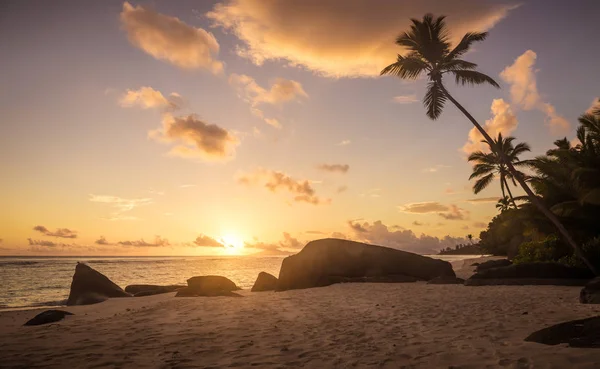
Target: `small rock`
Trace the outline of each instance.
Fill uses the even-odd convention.
[[[47,310],[37,315],[33,318],[28,321],[23,325],[30,326],[46,324],[60,321],[67,315],[74,315],[74,314],[66,311],[58,310]]]

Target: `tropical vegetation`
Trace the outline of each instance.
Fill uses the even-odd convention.
[[[449,33],[444,16],[436,17],[428,13],[422,20],[412,19],[410,29],[397,37],[396,44],[408,51],[405,55],[398,55],[396,61],[386,67],[381,71],[381,75],[393,75],[403,79],[415,80],[421,75],[426,73],[428,82],[427,91],[423,100],[428,117],[433,120],[440,117],[445,103],[449,100],[465,115],[504,164],[514,180],[518,182],[527,195],[529,203],[535,206],[539,213],[543,214],[565,241],[592,271],[598,274],[595,266],[586,258],[578,244],[554,212],[550,210],[547,204],[527,185],[525,176],[520,175],[508,157],[501,151],[495,150],[494,141],[476,120],[448,91],[442,82],[445,75],[453,76],[456,83],[463,85],[474,85],[489,84],[499,89],[498,83],[488,76],[476,70],[477,64],[462,59],[474,43],[483,41],[488,36],[487,32],[469,32],[465,34],[455,47],[451,48]]]

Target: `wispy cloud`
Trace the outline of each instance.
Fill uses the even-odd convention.
[[[182,105],[182,96],[176,93],[172,93],[166,98],[161,92],[154,89],[152,87],[144,86],[137,90],[128,89],[120,98],[118,102],[121,107],[139,107],[143,109],[148,109],[153,108],[169,110],[178,110]]]
[[[219,51],[219,45],[214,35],[201,28],[195,28],[175,17],[164,15],[143,6],[134,6],[127,2],[124,2],[120,18],[123,29],[127,32],[128,40],[135,46],[157,59],[165,61],[182,68],[189,69],[196,69],[200,68],[208,70],[216,74],[222,73],[224,68],[223,63],[216,58]]]
[[[251,185],[258,184],[263,186],[274,193],[283,190],[289,192],[294,195],[293,200],[297,202],[304,202],[316,205],[330,203],[331,199],[323,199],[317,196],[315,190],[311,185],[310,180],[297,180],[285,173],[277,171],[260,168],[256,171],[238,176],[237,181],[242,184]]]
[[[336,145],[340,146],[346,146],[351,144],[351,140],[343,140]]]
[[[45,235],[50,237],[65,238],[77,238],[77,232],[73,230],[71,230],[67,228],[58,228],[54,231],[52,231],[48,230],[45,226],[38,225],[33,228],[33,230],[41,233]]]
[[[470,203],[476,204],[481,203],[495,203],[501,198],[499,197],[482,197],[484,198],[479,198],[467,199],[466,201]]]
[[[468,219],[470,212],[467,210],[458,207],[457,205],[451,204],[448,211],[444,212],[438,213],[439,216],[448,220],[463,220]]]
[[[438,164],[432,167],[426,168],[422,170],[422,172],[427,173],[433,173],[437,172],[442,169],[447,168],[451,168],[451,166]]]
[[[152,242],[147,242],[143,239],[131,241],[120,241],[116,244],[124,246],[141,247],[163,247],[170,246],[170,244],[168,240],[159,236],[156,236],[154,241]]]
[[[350,168],[348,164],[321,164],[317,166],[317,170],[318,169],[322,171],[330,172],[347,173],[349,169]]]
[[[153,198],[138,198],[128,199],[115,196],[90,194],[89,200],[92,202],[107,204],[116,209],[116,210],[104,219],[113,221],[126,220],[136,220],[139,218],[128,214],[124,214],[133,210],[138,207],[148,205],[153,203]]]
[[[344,185],[341,185],[343,186],[339,186],[336,190],[336,193],[343,193],[343,192],[347,191],[348,187]]]
[[[395,96],[393,99],[394,102],[400,104],[411,104],[417,102],[419,102],[419,100],[416,95],[417,94],[412,94],[408,95],[403,95]]]
[[[279,105],[288,102],[308,98],[308,94],[304,90],[301,83],[293,80],[288,80],[280,78],[274,80],[268,89],[261,87],[251,76],[236,74],[230,74],[229,81],[230,85],[237,90],[239,97],[250,104],[252,114],[262,119],[268,124],[279,129],[281,126],[277,119],[265,117],[264,113],[258,106],[262,104]]]
[[[420,214],[433,213],[444,212],[449,210],[449,207],[438,202],[419,202],[415,203],[411,203],[403,205],[398,207],[401,212],[410,213]]]

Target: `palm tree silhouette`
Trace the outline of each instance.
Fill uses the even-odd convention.
[[[468,157],[468,161],[476,163],[473,168],[473,172],[469,178],[469,180],[476,178],[478,179],[473,186],[473,192],[477,194],[487,187],[495,178],[497,174],[500,179],[500,184],[503,198],[507,197],[506,192],[508,192],[508,196],[514,207],[517,208],[514,198],[510,189],[508,180],[511,180],[516,187],[515,179],[498,153],[502,153],[515,167],[527,165],[529,161],[522,161],[517,157],[522,153],[530,151],[530,146],[526,143],[519,143],[515,146],[513,146],[514,137],[503,138],[500,132],[498,138],[494,140],[494,145],[495,149],[488,153],[477,151],[473,153]],[[518,172],[520,176],[524,176],[522,172]]]
[[[505,196],[504,198],[499,199],[496,205],[496,208],[501,212],[503,212],[509,209],[510,207],[510,202],[509,198]]]
[[[416,79],[425,71],[429,80],[424,102],[429,118],[435,120],[441,115],[445,102],[449,100],[469,119],[494,151],[493,140],[469,112],[450,94],[442,83],[442,79],[445,74],[453,75],[457,84],[477,85],[487,83],[499,88],[498,83],[488,76],[475,70],[477,64],[460,59],[469,49],[473,43],[485,40],[488,32],[470,32],[465,34],[461,40],[454,48],[450,49],[449,33],[444,20],[444,15],[436,18],[431,14],[426,14],[422,20],[411,19],[412,23],[410,30],[397,37],[396,44],[407,49],[408,53],[404,56],[398,54],[396,62],[386,67],[381,71],[382,75],[389,74],[397,76],[403,79]],[[506,166],[508,170],[524,190],[532,203],[553,223],[565,240],[588,267],[598,276],[595,266],[589,262],[564,226],[550,210],[534,193],[527,184],[524,177],[520,175],[508,158],[500,151],[499,156]]]

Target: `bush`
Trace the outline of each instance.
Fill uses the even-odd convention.
[[[597,267],[600,267],[600,237],[595,237],[584,243],[581,246],[583,254],[587,257],[590,262]],[[573,253],[572,254],[564,257],[559,260],[561,263],[572,266],[587,267],[583,261]]]
[[[513,261],[516,264],[523,263],[546,262],[566,261],[566,258],[572,256],[572,250],[566,245],[555,235],[551,235],[540,241],[534,241],[522,243],[518,248],[518,252]]]

